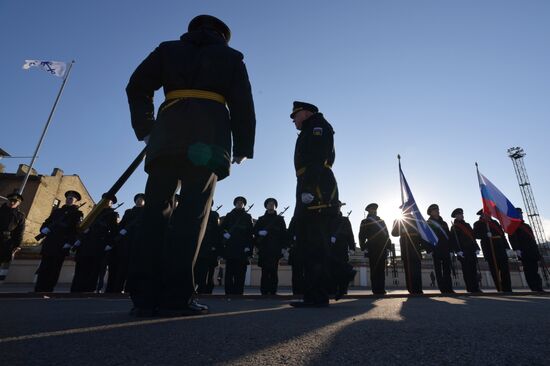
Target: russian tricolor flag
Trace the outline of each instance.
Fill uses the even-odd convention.
[[[483,212],[497,219],[508,234],[513,234],[522,222],[521,217],[515,206],[506,198],[502,192],[477,170],[479,184],[481,192],[483,205]]]

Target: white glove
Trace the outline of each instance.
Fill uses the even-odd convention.
[[[121,229],[119,232],[120,235],[125,236],[127,234],[127,230],[125,229]]]
[[[520,257],[522,257],[522,251],[521,250],[517,250],[515,251],[517,256]]]
[[[262,230],[258,231],[258,234],[263,237],[265,237],[268,233],[269,232],[265,230]]]
[[[230,234],[226,232],[226,233],[223,234],[223,237],[227,240],[229,240],[231,236],[231,234]]]
[[[288,260],[289,256],[289,251],[286,249],[282,249],[282,254],[285,260]]]
[[[42,233],[40,234],[47,235],[52,231],[47,227],[44,227],[40,232]]]
[[[457,251],[457,255],[460,257],[464,257],[464,255],[463,251],[459,251],[458,253]]]
[[[65,243],[63,247],[61,248],[64,249],[70,249],[71,247],[72,246],[68,243]]]
[[[245,249],[244,247],[244,252],[246,253],[250,252],[250,248],[246,247]]]
[[[330,240],[333,245],[336,241],[336,237],[332,236]]]
[[[488,232],[487,235],[488,238],[492,238],[492,233],[490,232]]]
[[[310,193],[309,193],[306,192],[301,194],[301,199],[302,203],[307,204],[309,204],[314,200],[315,196]]]
[[[147,146],[150,138],[150,135],[145,136],[143,139],[143,141]]]
[[[75,247],[79,247],[81,245],[81,241],[79,240],[77,240],[74,244],[73,246]]]
[[[109,245],[107,245],[104,250],[105,251],[107,252],[108,251],[112,250],[112,247]]]
[[[235,156],[234,158],[233,156],[232,163],[240,164],[246,160],[247,158],[243,156]]]

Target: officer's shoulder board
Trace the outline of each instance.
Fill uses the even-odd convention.
[[[323,134],[323,128],[321,127],[314,127],[313,130],[313,135],[316,136],[322,136]]]

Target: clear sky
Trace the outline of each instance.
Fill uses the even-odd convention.
[[[233,197],[244,194],[255,206],[250,212],[256,217],[263,213],[264,198],[275,196],[281,207],[294,204],[295,177],[292,160],[296,131],[289,117],[293,99],[315,103],[335,128],[336,162],[334,167],[345,212],[353,210],[351,217],[356,236],[367,202],[380,203],[380,215],[389,223],[399,214],[400,195],[396,155],[401,153],[403,169],[422,211],[431,203],[439,203],[445,220],[450,221],[450,212],[457,207],[464,207],[467,221],[476,221],[475,212],[482,206],[473,162],[479,161],[481,171],[517,205],[523,205],[512,164],[505,151],[512,146],[522,146],[527,153],[526,164],[540,212],[550,222],[549,170],[550,72],[550,1],[439,1],[237,1],[35,1],[0,1],[0,99],[2,107],[0,147],[14,155],[31,155],[62,80],[39,70],[21,70],[25,58],[76,62],[36,165],[40,173],[48,174],[57,166],[68,174],[79,174],[95,198],[108,189],[142,148],[131,129],[125,87],[133,70],[160,42],[178,38],[186,30],[189,20],[202,13],[219,16],[233,31],[231,46],[244,52],[256,104],[257,128],[255,158],[233,168],[231,176],[217,185],[216,204],[223,204],[222,215],[232,208]],[[146,178],[142,166],[118,195],[131,208],[133,195],[143,190]],[[8,171],[13,172],[22,161],[4,159]],[[163,100],[161,91],[156,98],[157,106]]]

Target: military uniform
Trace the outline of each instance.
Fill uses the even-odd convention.
[[[133,245],[137,237],[137,233],[139,228],[142,223],[142,218],[144,210],[144,206],[136,206],[126,210],[117,228],[118,232],[113,242],[113,247],[109,254],[110,258],[108,265],[108,277],[106,293],[119,293],[125,290],[128,274],[128,269],[130,253]],[[139,194],[134,197],[134,202],[140,197],[144,197],[144,194]]]
[[[291,267],[292,275],[291,274],[292,291],[294,295],[304,295],[305,278],[304,261],[304,257],[302,248],[298,247],[296,242],[295,227],[295,218],[293,217],[290,222],[288,227],[289,245],[289,252],[288,263]]]
[[[388,230],[384,221],[376,215],[369,213],[366,219],[362,220],[360,225],[359,240],[359,244],[361,249],[368,253],[371,283],[372,290],[374,294],[385,294],[385,271],[387,254],[390,249],[391,243]]]
[[[282,250],[288,246],[287,241],[288,240],[287,233],[286,224],[283,217],[278,215],[276,211],[271,212],[266,211],[264,215],[259,217],[254,226],[255,244],[258,249],[258,266],[262,268],[261,279],[261,284],[260,289],[262,294],[267,295],[276,295],[278,284],[278,269],[279,261],[282,256]],[[267,208],[268,199],[263,206]]]
[[[117,233],[118,222],[118,214],[110,207],[106,207],[98,216],[88,230],[81,234],[79,238],[75,244],[76,248],[75,262],[75,271],[71,287],[71,292],[93,292],[97,290],[99,277],[101,272],[103,261],[106,255],[105,250],[108,246],[112,247],[114,239]],[[116,198],[112,201],[116,204]]]
[[[3,264],[0,268],[0,281],[4,280],[7,274],[7,269],[5,267],[11,262],[14,251],[20,246],[25,228],[25,216],[19,209],[19,207],[12,208],[9,203],[5,203],[0,208],[0,264]],[[17,200],[21,202],[24,200],[21,195],[14,193],[7,196],[8,200],[12,201]]]
[[[47,232],[46,236],[42,243],[41,254],[42,257],[35,286],[35,292],[53,292],[58,280],[65,258],[69,253],[70,248],[77,238],[77,234],[78,226],[82,219],[83,215],[78,206],[72,204],[70,205],[65,205],[59,208],[55,208],[42,225],[40,229],[42,234]],[[81,199],[80,195],[76,192],[76,202]],[[70,190],[65,196],[72,193]]]
[[[244,293],[244,287],[246,271],[249,260],[253,252],[253,228],[252,217],[243,209],[239,209],[235,208],[225,216],[222,225],[222,229],[225,238],[224,243],[223,255],[226,264],[225,281],[225,293],[241,295]]]
[[[291,118],[304,109],[314,114],[303,120],[299,135],[296,142],[294,157],[294,164],[297,177],[296,202],[294,215],[296,222],[295,226],[296,244],[304,258],[305,284],[303,302],[291,303],[295,307],[308,306],[327,306],[329,301],[327,288],[330,278],[330,226],[339,209],[339,202],[337,182],[331,168],[335,159],[334,141],[333,137],[334,131],[332,127],[315,106],[308,103],[294,102],[294,107]]]
[[[405,216],[404,220],[395,220],[392,229],[392,236],[399,237],[401,252],[401,256],[404,267],[407,289],[410,294],[423,294],[422,288],[421,257],[421,251],[426,244],[423,241],[414,223],[414,217],[410,216]]]
[[[218,265],[218,257],[222,248],[222,232],[220,226],[219,214],[215,211],[211,211],[209,217],[201,247],[195,264],[194,273],[197,286],[197,293],[202,294],[211,294],[214,287],[214,282],[213,278],[215,270]]]
[[[447,223],[439,216],[437,217],[429,217],[427,221],[428,224],[436,235],[438,239],[437,244],[428,251],[432,254],[434,269],[439,290],[443,293],[453,293],[452,280],[451,274],[452,274],[451,252],[455,252],[450,236],[450,231]],[[435,209],[439,209],[437,205],[433,204],[428,209],[427,215],[430,215],[430,212]]]
[[[356,272],[349,263],[349,256],[348,251],[355,250],[355,242],[352,227],[349,218],[339,213],[332,221],[330,229],[331,236],[330,241],[330,270],[334,285],[335,295],[336,300],[340,299],[345,294],[347,294],[349,283],[354,279]]]
[[[481,240],[481,246],[484,257],[488,264],[496,287],[499,292],[512,292],[510,274],[507,254],[506,250],[510,248],[503,229],[498,222],[490,218],[481,216],[479,220],[474,223],[473,229],[476,238]],[[480,210],[477,215],[483,215]]]
[[[234,156],[252,158],[255,132],[255,115],[250,85],[242,54],[227,45],[230,33],[226,25],[214,17],[202,15],[192,20],[186,33],[178,40],[161,43],[135,70],[126,89],[129,102],[133,128],[139,140],[148,139],[145,169],[148,174],[146,189],[147,203],[144,213],[144,220],[131,259],[130,267],[131,297],[137,310],[152,314],[159,308],[169,312],[189,309],[191,297],[194,291],[193,268],[207,221],[216,182],[228,176],[232,150]],[[154,91],[163,87],[166,100],[160,107],[155,120],[153,101]],[[180,205],[175,209],[174,194],[181,181],[181,197]]]
[[[477,253],[481,250],[475,238],[475,234],[470,224],[462,220],[455,218],[457,213],[463,213],[462,209],[455,209],[451,216],[455,219],[450,231],[450,236],[457,253],[458,259],[461,263],[463,275],[467,291],[473,293],[480,292],[478,277],[478,266]]]
[[[543,291],[542,280],[538,272],[538,262],[541,258],[532,228],[522,220],[522,222],[513,234],[508,237],[513,250],[515,250],[522,263],[526,281],[530,289],[538,292]]]

